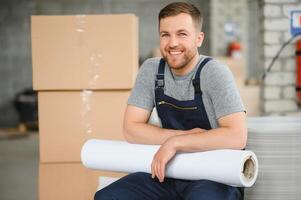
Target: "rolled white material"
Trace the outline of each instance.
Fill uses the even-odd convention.
[[[258,171],[258,162],[255,154],[251,151],[231,150],[216,150],[211,151],[192,153],[179,153],[171,160],[166,169],[166,177],[190,180],[195,180],[206,179],[234,186],[245,187],[249,187],[253,185],[256,180]],[[83,147],[81,153],[81,160],[85,167],[92,169],[131,173],[136,172],[151,172],[151,163],[154,155],[160,146],[156,145],[149,145],[131,144],[121,141],[115,141],[91,139],[86,142]]]

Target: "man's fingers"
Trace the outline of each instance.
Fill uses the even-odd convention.
[[[165,176],[165,172],[166,164],[164,163],[162,167],[161,173],[162,179],[162,183],[164,180]]]
[[[161,175],[161,161],[159,161],[158,164],[158,169],[157,174],[158,172],[158,178],[161,183],[162,176]]]
[[[154,165],[154,161],[153,159],[151,166],[151,170],[152,178],[155,178]]]
[[[158,163],[156,160],[155,165],[155,169],[154,167],[155,171],[155,175],[159,180],[159,176],[158,171],[159,170],[158,167],[159,169]]]
[[[165,163],[161,161],[160,163],[159,174],[160,178],[160,182],[163,182],[164,180],[164,175],[165,167]]]

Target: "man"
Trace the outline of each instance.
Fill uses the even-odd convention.
[[[151,166],[151,174],[139,172],[128,175],[96,193],[95,199],[140,200],[144,199],[157,200],[179,199],[200,200],[243,199],[242,189],[207,180],[191,181],[175,179],[165,177],[166,166],[177,152],[194,152],[218,149],[244,149],[246,144],[247,136],[244,107],[235,85],[232,75],[228,68],[215,60],[198,54],[197,48],[201,46],[205,35],[201,30],[202,18],[198,9],[193,5],[186,3],[171,3],[160,11],[159,16],[160,49],[163,59],[157,58],[148,59],[142,65],[136,80],[135,86],[129,99],[124,119],[124,133],[126,140],[132,143],[149,144],[160,144],[161,146],[154,156]],[[163,129],[147,123],[154,105],[162,122]]]

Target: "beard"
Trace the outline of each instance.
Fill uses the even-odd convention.
[[[178,48],[167,48],[163,53],[161,50],[161,54],[162,54],[164,59],[171,68],[175,70],[179,70],[185,68],[197,54],[197,51],[189,50],[182,48],[176,47]],[[179,55],[171,55],[169,52],[171,51],[179,51],[182,53]]]

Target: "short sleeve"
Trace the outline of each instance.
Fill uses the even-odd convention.
[[[159,61],[156,59],[152,58],[145,61],[141,66],[137,75],[134,87],[131,92],[131,94],[128,100],[128,104],[131,105],[144,109],[151,111],[153,109],[154,105],[154,94],[155,78]]]
[[[241,97],[236,86],[234,78],[231,72],[227,66],[218,62],[214,60],[209,62],[207,67],[203,69],[204,73],[203,81],[201,78],[201,84],[204,84],[204,92],[206,92],[210,98],[212,102],[216,118],[218,119],[224,116],[237,112],[241,112],[245,111]]]

